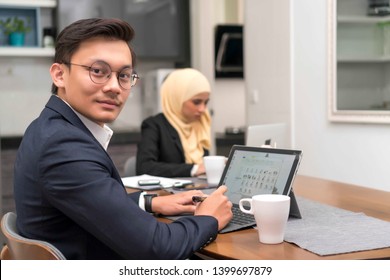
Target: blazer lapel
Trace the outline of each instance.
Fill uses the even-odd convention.
[[[113,176],[117,178],[123,186],[120,175],[117,170],[111,158],[106,151],[97,140],[89,130],[83,123],[80,119],[68,105],[62,100],[58,97],[54,95],[53,94],[46,105],[46,107],[50,109],[55,111],[62,116],[70,123],[76,127],[80,129],[90,136],[97,145],[97,146],[101,148],[107,156],[113,167]]]
[[[63,116],[67,121],[80,129],[92,137],[96,141],[97,141],[94,137],[93,135],[82,122],[69,106],[62,100],[58,97],[54,95],[53,94],[46,105],[46,107],[57,112],[59,114]]]
[[[173,143],[174,141],[176,147],[179,149],[180,153],[180,154],[184,155],[184,150],[179,135],[175,129],[169,122],[163,114],[161,114],[164,124],[166,127],[168,133],[173,140]],[[184,159],[184,156],[183,157]]]

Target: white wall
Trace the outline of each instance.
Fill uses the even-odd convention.
[[[51,64],[50,58],[33,58],[23,57],[19,58],[15,57],[10,58],[6,57],[0,57],[0,102],[1,106],[0,113],[0,136],[18,136],[22,135],[25,129],[30,122],[37,117],[50,96],[51,80],[49,73],[49,68]]]
[[[245,88],[245,81],[242,79],[223,79],[221,80],[216,80],[215,83],[213,97],[213,126],[215,132],[224,132],[226,127],[243,127],[246,125],[245,112],[246,101]]]
[[[245,14],[245,28],[244,34],[246,85],[247,104],[246,108],[247,112],[246,116],[248,125],[267,123],[277,123],[282,122],[286,123],[289,131],[292,131],[293,117],[292,99],[293,95],[292,76],[292,57],[291,48],[292,44],[291,40],[292,32],[291,28],[290,1],[281,0],[265,1],[252,1],[246,1]],[[288,142],[291,142],[289,136]]]
[[[291,113],[292,141],[294,147],[303,150],[303,160],[299,170],[300,174],[312,176],[390,191],[390,178],[389,174],[390,166],[390,125],[362,124],[347,124],[330,122],[327,117],[327,34],[326,0],[302,0],[296,1],[284,0],[266,1],[246,0],[245,17],[249,16],[245,22],[246,29],[252,30],[248,37],[251,46],[265,42],[273,42],[276,49],[281,47],[278,42],[291,43],[290,49],[291,59],[286,56],[283,60],[285,69],[292,69],[291,73],[279,72],[268,78],[272,80],[281,75],[287,84],[289,74],[291,77],[291,87],[276,86],[273,92],[262,92],[262,98],[266,98],[265,102],[273,102],[274,95],[283,96],[286,90],[292,98],[288,101],[291,106]],[[251,68],[246,78],[248,88],[256,87],[263,88],[258,74],[267,71],[268,64],[264,64],[263,55],[259,54],[259,49],[253,49],[246,58],[251,60],[253,65],[258,64],[258,68]],[[285,19],[279,18],[279,20],[269,17],[272,12],[279,6],[279,13],[285,17],[290,17],[290,32],[265,32],[283,29]],[[261,119],[268,119],[269,110],[264,110],[258,106],[257,115],[252,114],[247,122],[255,122],[254,118]],[[280,63],[280,56],[271,49],[267,52],[268,60],[278,62],[278,67],[283,67]],[[254,14],[258,19],[267,18],[264,23],[269,26],[259,28],[259,33],[254,26],[260,24],[254,20]],[[286,36],[284,40],[279,36]],[[287,36],[292,36],[290,41]]]

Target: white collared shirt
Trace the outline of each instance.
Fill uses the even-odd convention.
[[[73,110],[73,111],[80,119],[87,128],[93,135],[97,141],[101,144],[104,149],[107,150],[110,141],[113,134],[113,132],[105,123],[103,127],[92,121],[87,118],[72,108],[69,103],[68,103],[64,100],[56,95],[59,98]]]
[[[113,134],[113,132],[105,123],[103,127],[85,117],[79,113],[77,111],[73,110],[77,115],[83,123],[103,147],[106,151],[107,149],[110,141]]]

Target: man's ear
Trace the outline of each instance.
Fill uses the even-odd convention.
[[[52,78],[53,83],[59,88],[65,87],[64,86],[64,74],[63,65],[58,63],[53,63],[50,69],[50,74]]]

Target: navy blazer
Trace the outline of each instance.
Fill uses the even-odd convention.
[[[17,216],[17,228],[24,237],[48,241],[54,245],[69,259],[185,259],[217,237],[217,220],[210,216],[200,216],[184,217],[170,224],[161,223],[152,215],[140,209],[138,205],[139,193],[128,195],[123,185],[119,174],[110,157],[69,106],[56,96],[52,96],[41,114],[27,129],[19,148],[15,164],[14,181],[14,192]]]
[[[146,174],[167,177],[191,177],[191,170],[194,165],[185,163],[184,151],[182,145],[179,135],[174,127],[169,122],[162,112],[155,116],[149,117],[142,122],[141,129],[141,140],[138,145],[137,150],[137,164],[136,171],[138,175]],[[208,155],[209,151],[204,149],[204,155]]]

